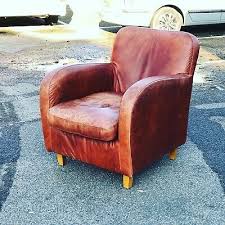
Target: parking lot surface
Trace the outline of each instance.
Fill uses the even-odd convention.
[[[189,123],[188,138],[187,143],[179,148],[178,156],[176,161],[170,161],[166,156],[143,172],[135,177],[135,186],[129,190],[124,190],[121,185],[121,176],[80,162],[68,159],[65,167],[61,168],[57,166],[55,155],[46,152],[44,147],[40,121],[39,104],[39,87],[45,72],[60,65],[79,63],[108,62],[110,58],[111,49],[115,34],[96,28],[88,30],[83,29],[77,30],[72,26],[53,26],[5,27],[0,29],[0,178],[0,225],[40,225],[111,224],[198,225],[225,225],[225,55],[225,28],[221,26],[217,28],[212,27],[196,28],[188,30],[199,37],[201,44],[201,50],[194,81]]]

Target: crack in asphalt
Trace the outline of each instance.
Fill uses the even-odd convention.
[[[9,122],[7,122],[8,126],[2,127],[0,127],[0,141],[1,145],[0,152],[0,201],[0,211],[10,192],[10,188],[12,187],[14,177],[16,170],[16,163],[20,155],[20,149],[21,151],[19,133],[20,126],[17,125],[9,126]]]
[[[10,163],[0,164],[0,213],[5,202],[10,192],[10,190],[12,186],[14,178],[16,171],[16,162],[8,162]]]
[[[0,142],[1,146],[0,151],[0,212],[10,192],[13,182],[16,171],[16,165],[19,158],[21,149],[20,142],[20,127],[25,123],[39,120],[38,116],[38,111],[36,107],[34,107],[35,114],[31,109],[31,102],[35,100],[35,104],[37,104],[37,94],[37,87],[31,84],[27,83],[17,83],[12,86],[0,86],[1,93],[4,98],[11,97],[11,101],[6,101],[0,102]],[[27,117],[24,115],[24,109],[26,113],[32,115]]]

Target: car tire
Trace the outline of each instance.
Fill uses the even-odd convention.
[[[163,7],[156,11],[156,12],[152,19],[150,26],[151,28],[155,29],[173,31],[179,31],[181,28],[183,24],[183,17],[180,12],[179,12],[175,9],[171,7]]]
[[[60,17],[56,16],[47,16],[49,17],[45,18],[45,23],[46,25],[50,25],[54,23],[57,23],[58,22],[58,18]]]
[[[73,18],[74,14],[74,12],[69,4],[67,4],[66,7],[66,12],[64,16],[60,16],[59,19],[61,21],[67,24],[70,24]]]

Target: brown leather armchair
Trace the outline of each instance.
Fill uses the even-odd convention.
[[[132,186],[134,174],[148,166],[154,161],[160,159],[164,154],[169,154],[170,159],[176,159],[176,148],[185,143],[187,134],[188,115],[192,86],[193,76],[199,52],[199,42],[193,35],[183,32],[170,32],[153,30],[146,28],[127,27],[120,30],[117,35],[112,52],[111,62],[99,64],[71,65],[59,68],[47,74],[41,83],[40,98],[41,117],[46,150],[56,152],[59,165],[64,165],[63,157],[65,156],[98,166],[123,175],[123,186],[128,189]]]

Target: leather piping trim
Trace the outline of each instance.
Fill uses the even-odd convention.
[[[189,70],[188,74],[191,74],[193,64],[194,54],[194,46],[193,48],[194,44],[193,38],[190,34],[189,36],[190,37],[192,44],[192,50],[191,48],[192,52],[191,57],[190,62],[191,60],[190,64],[192,65],[189,66]]]
[[[50,124],[50,127],[60,131],[64,133],[68,133],[72,135],[76,135],[80,137],[86,138],[91,140],[95,139],[94,140],[100,141],[104,143],[107,143],[114,142],[118,141],[118,135],[116,135],[114,139],[110,140],[103,140],[95,137],[89,136],[74,132],[66,131],[57,127],[52,127]]]

